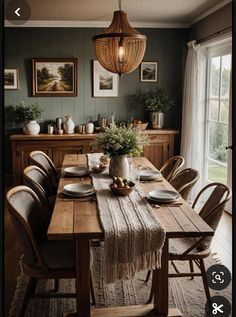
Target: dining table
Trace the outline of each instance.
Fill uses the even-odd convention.
[[[92,239],[104,240],[104,232],[99,217],[99,213],[96,198],[90,199],[86,199],[66,198],[62,192],[65,185],[73,183],[89,184],[93,183],[90,175],[79,177],[65,177],[63,170],[67,167],[78,166],[84,167],[88,166],[88,158],[86,154],[66,154],[63,161],[56,199],[52,215],[47,234],[49,240],[75,240],[76,256],[76,287],[77,291],[76,304],[76,311],[65,316],[91,317],[153,316],[172,317],[182,316],[179,308],[169,308],[168,278],[169,270],[168,262],[169,246],[169,239],[189,237],[190,238],[201,238],[214,235],[214,231],[181,196],[178,199],[179,205],[168,206],[166,205],[151,205],[153,210],[161,223],[164,227],[166,234],[165,241],[162,249],[161,264],[161,268],[153,270],[153,286],[154,298],[153,303],[138,305],[115,307],[104,307],[100,308],[92,307],[90,303],[90,244]],[[163,189],[177,191],[163,177],[161,181],[141,182],[138,185],[144,194],[153,190]],[[145,169],[157,170],[155,166],[144,157],[133,158],[133,164]]]

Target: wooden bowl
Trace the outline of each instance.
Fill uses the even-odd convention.
[[[130,195],[133,191],[135,187],[135,184],[134,183],[130,181],[128,184],[130,187],[131,188],[119,187],[121,188],[117,187],[118,188],[112,187],[112,183],[110,186],[111,191],[115,194],[113,195],[121,196],[125,196]]]
[[[148,122],[144,123],[134,123],[131,125],[143,131],[144,129],[145,131],[148,125]]]

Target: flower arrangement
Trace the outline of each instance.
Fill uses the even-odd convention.
[[[165,112],[169,110],[173,105],[174,107],[174,102],[169,92],[165,90],[160,88],[156,88],[155,90],[147,90],[143,92],[139,92],[141,93],[135,97],[136,102],[141,106],[143,106],[146,111],[149,112]]]
[[[140,131],[140,130],[130,126],[121,125],[121,126],[112,125],[103,132],[98,134],[96,138],[92,144],[94,148],[98,148],[103,150],[106,155],[113,157],[124,155],[135,156],[140,156],[144,145],[148,143],[148,139],[147,135]]]
[[[24,102],[20,102],[19,104],[15,104],[10,106],[10,110],[12,113],[16,121],[27,122],[37,120],[42,114],[44,110],[41,107],[38,103],[26,105]]]

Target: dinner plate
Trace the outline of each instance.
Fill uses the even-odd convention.
[[[159,171],[149,170],[141,170],[140,175],[140,180],[152,180],[157,179],[161,177],[161,173]]]
[[[180,194],[177,192],[169,190],[153,190],[148,193],[148,198],[149,198],[156,201],[161,202],[172,202],[179,197],[180,197]]]
[[[92,185],[88,184],[68,184],[64,186],[63,191],[63,192],[71,195],[75,195],[78,196],[78,195],[82,196],[89,195],[94,192],[94,187]]]
[[[63,189],[62,192],[64,195],[71,197],[78,198],[87,197],[94,194],[96,192],[94,188],[91,192],[83,194],[79,193],[72,193],[68,192]]]
[[[82,176],[87,175],[89,171],[87,167],[68,167],[64,169],[64,171],[65,175],[72,176]]]

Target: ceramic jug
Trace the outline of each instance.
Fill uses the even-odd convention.
[[[75,129],[75,125],[74,121],[73,121],[71,116],[67,115],[66,117],[65,115],[65,120],[63,125],[64,129],[64,132],[67,134],[73,134]]]

